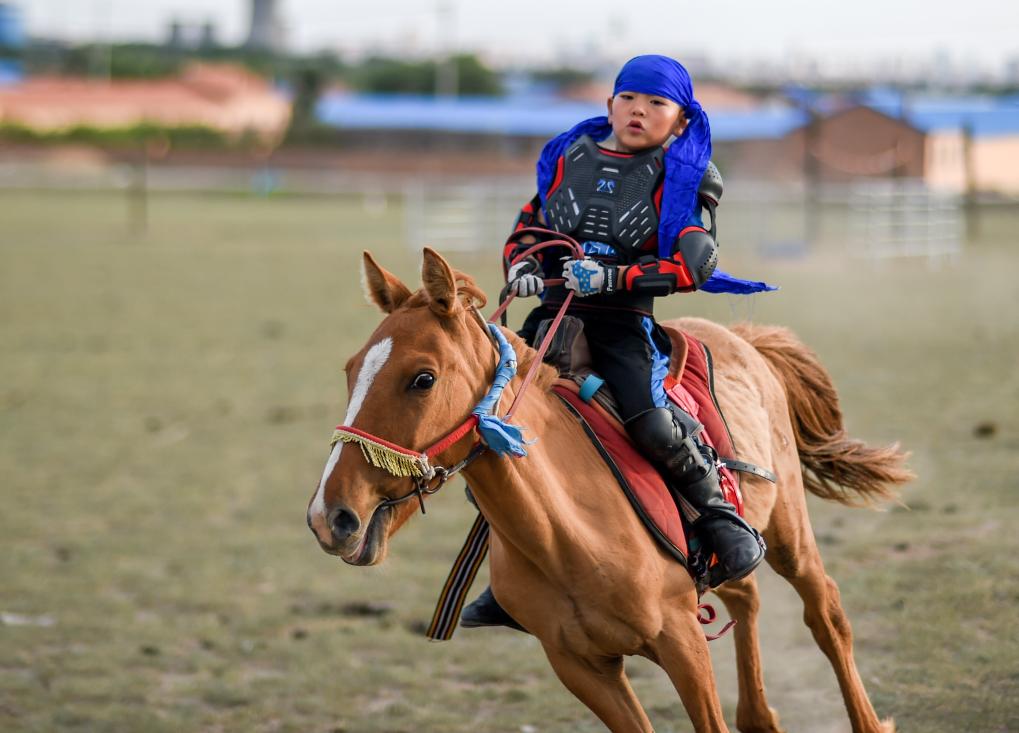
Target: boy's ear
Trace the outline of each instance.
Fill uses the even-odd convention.
[[[422,280],[425,290],[429,296],[431,310],[442,317],[448,317],[454,314],[460,305],[457,296],[456,276],[447,262],[436,252],[426,246],[423,251]]]
[[[611,122],[613,102],[613,97],[609,96],[606,103],[607,105],[607,116],[610,122]]]
[[[409,290],[396,276],[380,267],[368,251],[363,251],[363,285],[367,299],[385,313],[390,314],[399,307],[411,294]]]
[[[680,107],[679,116],[677,121],[673,128],[673,134],[678,138],[684,133],[690,121],[686,118],[685,113],[682,107]]]

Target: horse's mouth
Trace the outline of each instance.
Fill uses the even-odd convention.
[[[392,515],[392,507],[385,505],[381,505],[373,512],[357,546],[351,553],[344,555],[339,555],[345,563],[357,566],[367,566],[372,565],[380,561],[384,554],[388,530]]]

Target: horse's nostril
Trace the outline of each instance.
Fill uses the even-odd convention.
[[[360,521],[357,515],[349,509],[342,507],[337,507],[331,514],[329,523],[335,539],[340,542],[345,541],[348,537],[359,529],[360,525]]]

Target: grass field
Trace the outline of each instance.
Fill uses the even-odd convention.
[[[380,319],[361,299],[358,253],[368,247],[394,272],[415,284],[418,258],[402,249],[399,212],[364,214],[358,200],[165,195],[153,198],[148,234],[129,234],[122,200],[112,194],[0,193],[0,613],[0,731],[574,732],[602,729],[554,678],[533,638],[505,630],[461,632],[448,644],[428,644],[420,632],[472,516],[458,486],[450,487],[397,537],[385,567],[354,569],[319,551],[303,517],[346,395],[341,366]],[[819,353],[834,375],[852,433],[873,442],[903,441],[919,478],[903,495],[910,508],[876,513],[810,501],[816,534],[854,626],[858,663],[880,715],[895,717],[903,733],[1005,733],[1019,728],[1019,211],[987,211],[980,236],[954,265],[932,270],[916,260],[873,266],[834,245],[796,261],[758,260],[748,247],[732,246],[722,258],[727,270],[780,282],[783,291],[747,303],[703,294],[664,301],[659,317],[693,313],[724,322],[743,317],[790,326]],[[848,730],[834,677],[803,624],[796,595],[767,569],[761,571],[765,673],[771,702],[791,731],[834,733]],[[628,666],[659,733],[691,730],[665,675],[641,659]],[[712,644],[727,718],[733,725],[736,687],[730,640]],[[494,294],[499,274],[493,254],[452,258]],[[725,214],[745,232],[754,224],[736,209]]]

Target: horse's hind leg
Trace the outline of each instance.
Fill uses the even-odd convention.
[[[545,646],[545,652],[555,672],[564,685],[582,702],[614,733],[653,733],[653,728],[630,685],[624,671],[622,656],[593,660]]]
[[[755,576],[753,574],[741,580],[724,584],[714,591],[724,603],[730,615],[737,623],[733,629],[738,675],[739,697],[737,707],[736,728],[743,733],[782,733],[776,712],[768,706],[765,695],[759,643],[757,619],[760,606],[760,600]]]
[[[804,606],[804,619],[818,645],[828,658],[836,675],[851,722],[853,733],[895,733],[894,721],[880,722],[861,681],[853,655],[851,626],[842,607],[837,583],[827,575],[814,538],[806,508],[805,496],[801,494],[798,501],[777,504],[765,535],[769,547],[766,557],[773,569],[790,582],[802,599]]]

